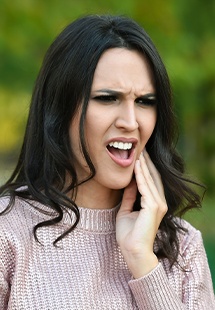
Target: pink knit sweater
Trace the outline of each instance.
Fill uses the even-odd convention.
[[[190,232],[180,235],[180,265],[188,271],[185,273],[180,267],[174,266],[171,270],[167,259],[161,260],[158,266],[150,273],[142,278],[134,280],[126,265],[116,241],[115,234],[115,219],[118,208],[107,210],[96,210],[80,208],[81,220],[75,230],[58,243],[58,247],[54,247],[52,243],[71,223],[69,216],[65,215],[62,223],[55,226],[38,229],[38,237],[43,246],[36,242],[31,231],[35,224],[49,218],[47,214],[42,213],[20,199],[16,199],[15,207],[8,213],[0,218],[0,310],[23,310],[37,309],[44,310],[71,310],[75,309],[92,310],[112,309],[119,310],[131,309],[164,310],[168,309],[211,310],[215,309],[214,296],[211,278],[200,232],[187,223],[183,223]],[[7,204],[8,200],[3,197],[0,201],[1,211]],[[44,206],[34,202],[34,205],[45,210]]]

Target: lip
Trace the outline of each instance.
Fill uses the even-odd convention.
[[[116,137],[115,138],[109,139],[106,144],[106,149],[108,154],[113,161],[118,165],[125,168],[126,167],[130,166],[133,162],[134,161],[135,149],[138,142],[139,141],[135,138],[134,138]],[[110,142],[115,142],[115,141],[119,142],[128,143],[132,143],[132,147],[129,158],[125,159],[116,158],[112,153],[110,153],[107,147]]]

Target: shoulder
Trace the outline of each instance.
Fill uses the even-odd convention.
[[[177,276],[181,271],[188,271],[193,270],[193,265],[198,266],[194,268],[194,269],[201,265],[202,265],[202,269],[207,268],[208,265],[206,253],[204,246],[201,232],[188,222],[186,220],[175,217],[173,220],[177,228],[178,253],[177,260],[175,263],[175,268],[171,269],[169,261],[165,258],[160,260],[162,263],[167,273],[171,274],[171,276],[174,272]],[[183,276],[187,274],[183,272]]]
[[[192,224],[185,220],[177,217],[176,218],[175,216],[174,221],[177,226],[183,228],[178,230],[178,236],[179,240],[186,242],[186,241],[188,242],[196,238],[202,238],[201,233],[198,229],[193,226]]]
[[[19,240],[17,239],[23,240],[29,235],[27,234],[32,234],[33,228],[38,222],[43,221],[43,217],[41,213],[34,207],[35,202],[27,201],[16,196],[11,202],[10,196],[0,197],[0,223],[1,239],[5,237],[8,239]]]
[[[0,244],[4,239],[10,241],[8,242],[17,243],[28,244],[33,237],[33,232],[36,225],[44,222],[49,221],[56,217],[56,213],[47,206],[43,205],[35,200],[29,200],[21,198],[17,196],[11,201],[9,196],[5,197],[1,197],[0,200]],[[45,231],[41,229],[41,234],[45,233]],[[62,224],[62,228],[59,224],[61,231],[64,227]],[[0,247],[1,248],[1,243]]]
[[[201,232],[184,219],[175,218],[175,223],[184,229],[182,230],[178,230],[179,251],[181,256],[185,258],[192,256],[195,252],[195,255],[205,255],[205,251],[203,243],[203,240]]]
[[[16,197],[13,199],[12,200],[10,196],[5,196],[0,198],[0,219],[1,223],[7,222],[9,220],[11,221],[12,219],[17,218],[21,220],[27,210],[25,206],[27,205],[27,202],[26,201],[21,199],[18,197]]]
[[[10,264],[10,260],[16,260],[13,258],[22,253],[27,249],[32,246],[32,242],[34,242],[34,236],[33,232],[35,225],[42,221],[42,215],[32,206],[33,202],[29,202],[18,197],[17,197],[12,201],[12,205],[10,207],[10,197],[1,197],[0,200],[0,261],[0,265],[2,261],[6,265]]]
[[[30,220],[34,222],[36,219],[36,221],[45,220],[52,215],[52,212],[49,212],[49,208],[47,208],[43,205],[33,200],[29,200],[21,198],[17,196],[13,199],[10,198],[10,196],[5,196],[0,198],[0,220],[2,223],[6,221],[13,221],[11,220],[16,219],[20,222],[22,221],[27,222]]]
[[[7,197],[1,197],[0,200],[0,218],[1,236],[8,234],[12,232],[16,235],[18,231],[22,231],[25,227],[27,223],[26,219],[28,211],[27,210],[24,206],[25,202],[18,198],[15,198],[14,201],[11,201],[10,197],[6,196]]]
[[[4,212],[8,205],[9,205],[10,201],[10,197],[8,196],[2,196],[4,197],[0,197],[0,213]]]

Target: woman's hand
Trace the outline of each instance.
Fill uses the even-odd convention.
[[[126,262],[135,279],[144,276],[157,266],[158,260],[153,251],[153,247],[155,238],[161,221],[167,211],[167,207],[161,178],[157,170],[146,151],[140,155],[140,159],[136,161],[134,169],[136,180],[132,180],[130,184],[126,188],[124,192],[121,206],[116,218],[116,238]],[[133,211],[133,205],[136,198],[137,187],[141,195],[141,211]]]

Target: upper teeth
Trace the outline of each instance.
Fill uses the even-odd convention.
[[[132,147],[132,143],[126,143],[128,142],[124,143],[122,142],[118,142],[114,141],[116,142],[111,142],[110,141],[109,146],[112,147],[125,150],[133,148]]]

